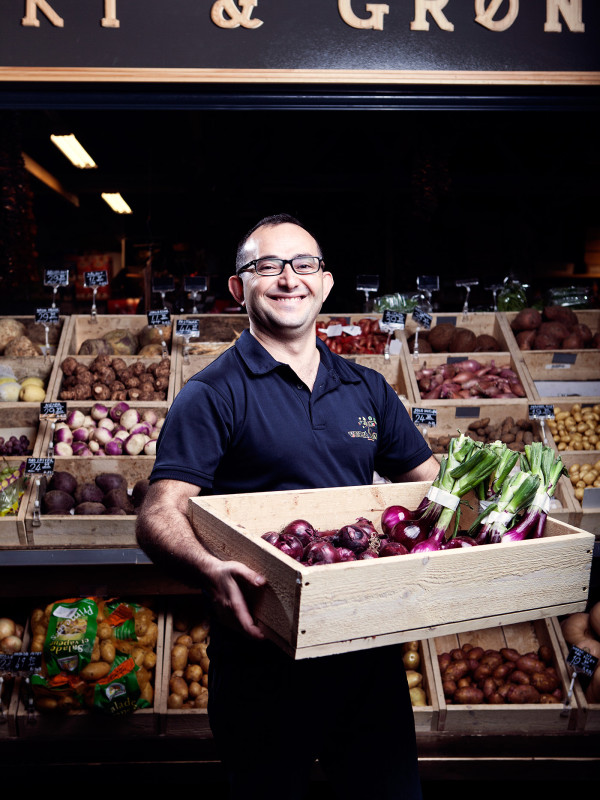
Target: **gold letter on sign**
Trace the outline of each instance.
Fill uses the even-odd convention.
[[[519,13],[519,0],[509,0],[509,7],[505,17],[500,20],[495,20],[494,16],[504,0],[491,0],[486,9],[485,0],[475,0],[475,10],[476,14],[475,21],[485,27],[495,32],[501,32],[506,30],[512,25]]]
[[[571,32],[585,32],[585,26],[582,20],[582,5],[581,0],[547,0],[547,19],[544,28],[545,32],[562,32],[562,25],[559,21],[559,12],[562,14],[568,27]]]
[[[258,0],[238,0],[239,4],[239,9],[233,0],[219,0],[213,4],[211,11],[211,19],[213,23],[222,28],[238,28],[240,25],[245,28],[256,29],[262,25],[264,21],[257,19],[251,19],[252,10],[258,5]]]
[[[384,26],[384,15],[389,13],[389,5],[385,4],[375,4],[367,3],[365,9],[372,14],[368,19],[359,18],[354,13],[351,6],[351,0],[338,0],[338,10],[344,22],[353,28],[364,29],[383,30]]]
[[[441,10],[447,5],[449,0],[415,0],[415,18],[410,24],[411,30],[416,30],[429,31],[429,23],[426,18],[427,13],[431,14],[439,28],[448,31],[454,31],[454,24],[450,23]]]
[[[101,20],[101,26],[104,27],[116,28],[120,27],[120,22],[116,16],[116,0],[104,0],[104,16]]]
[[[26,8],[25,17],[22,18],[21,23],[24,26],[40,27],[40,23],[37,17],[37,8],[44,14],[53,25],[57,27],[64,27],[64,21],[48,3],[44,0],[26,0]]]

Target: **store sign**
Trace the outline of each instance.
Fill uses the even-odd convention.
[[[88,80],[245,82],[278,81],[292,83],[306,82],[497,83],[600,83],[600,4],[595,0],[397,0],[393,3],[374,3],[357,0],[182,0],[170,3],[159,0],[24,0],[20,3],[3,3],[0,9],[0,80]]]

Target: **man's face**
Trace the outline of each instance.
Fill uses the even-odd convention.
[[[259,276],[252,270],[230,279],[229,287],[237,302],[245,302],[250,319],[255,328],[271,334],[294,338],[311,329],[320,310],[333,285],[333,278],[331,273],[320,270],[316,273],[302,276],[295,273],[290,264],[286,264],[282,273],[275,277]],[[245,246],[246,263],[259,258],[270,257],[290,259],[300,256],[319,256],[319,250],[316,242],[309,233],[297,225],[286,223],[273,226],[262,226],[251,237]]]

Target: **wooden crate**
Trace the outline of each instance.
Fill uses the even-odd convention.
[[[244,329],[249,328],[249,319],[247,314],[238,313],[226,314],[183,314],[173,318],[173,328],[175,332],[175,320],[180,319],[197,319],[199,323],[199,335],[196,339],[192,339],[190,343],[201,342],[217,342],[224,343],[234,341]],[[183,341],[182,337],[174,336],[174,345],[173,350],[182,349]]]
[[[461,311],[457,313],[432,313],[431,329],[440,324],[450,324],[460,328],[465,328],[477,335],[487,334],[493,336],[498,342],[501,352],[509,352],[511,348],[504,328],[501,324],[498,314],[491,312],[469,312],[465,320]],[[406,320],[403,336],[407,341],[417,331],[417,324],[409,313]],[[428,331],[421,328],[419,338],[423,335],[427,336]]]
[[[468,426],[473,422],[487,417],[493,425],[503,422],[510,415],[514,420],[523,419],[528,419],[529,409],[526,400],[509,408],[500,405],[472,406],[463,406],[447,405],[436,408],[437,425],[431,427],[423,426],[417,426],[428,443],[437,437],[442,435],[455,436],[462,432],[468,435]],[[563,507],[551,510],[551,516],[577,528],[581,519],[581,512],[575,500],[573,490],[568,478],[562,477],[559,481],[554,497]],[[532,420],[533,431],[540,441],[544,441],[543,432],[539,421]],[[554,441],[546,425],[545,427],[547,445],[555,448]],[[424,408],[429,408],[429,404],[425,402]],[[413,403],[408,412],[412,413]]]
[[[13,436],[20,438],[23,434],[29,438],[31,455],[36,456],[41,452],[41,445],[42,427],[40,423],[40,404],[21,403],[11,404],[0,404],[0,436],[7,441]]]
[[[61,315],[57,326],[51,326],[51,334],[49,337],[49,346],[48,350],[45,354],[48,356],[58,355],[61,351],[63,341],[69,318]],[[45,350],[45,333],[44,326],[39,323],[35,323],[35,315],[19,315],[15,317],[2,316],[0,319],[14,319],[25,325],[26,329],[31,327],[35,332],[34,336],[35,342],[42,350],[43,354]],[[52,305],[48,302],[48,306]]]
[[[504,733],[508,734],[553,733],[575,729],[577,713],[577,703],[561,704],[515,704],[493,705],[488,704],[456,705],[448,704],[444,698],[438,655],[468,643],[488,649],[512,648],[523,654],[535,651],[542,645],[549,646],[554,654],[554,665],[559,675],[564,698],[568,695],[569,679],[556,637],[551,618],[481,630],[476,630],[431,639],[432,656],[434,675],[439,692],[440,715],[438,731],[473,733]]]
[[[15,515],[0,516],[0,547],[6,547],[23,545],[27,544],[25,524],[25,515],[28,493],[29,489],[26,485],[25,491],[20,501],[19,506],[18,513]],[[0,458],[0,468],[4,468],[7,464],[16,469],[24,461],[26,457],[5,456]],[[30,483],[32,479],[26,478],[26,483]]]
[[[406,361],[412,396],[412,401],[415,405],[436,408],[447,406],[467,407],[480,406],[485,409],[489,406],[497,406],[505,409],[507,413],[511,413],[509,408],[519,406],[528,400],[532,402],[528,377],[519,361],[510,353],[476,354],[453,354],[435,353],[424,354],[416,358],[410,353],[406,353]],[[421,394],[416,376],[417,372],[424,367],[437,368],[445,364],[453,362],[460,358],[471,358],[477,360],[483,367],[493,362],[498,367],[512,369],[517,375],[523,387],[526,397],[506,398],[486,398],[474,397],[466,399],[426,399]],[[482,416],[488,416],[486,411]]]
[[[38,480],[32,480],[26,496],[24,523],[27,544],[35,546],[69,547],[73,546],[136,547],[135,529],[136,515],[49,515],[42,513],[39,518],[40,525],[34,524],[34,512],[38,498]],[[91,457],[56,458],[55,471],[68,471],[77,478],[78,482],[93,482],[97,475],[107,472],[120,474],[126,478],[130,491],[138,480],[149,478],[155,459],[150,456],[132,457]]]
[[[167,706],[169,694],[169,682],[172,674],[171,665],[171,651],[175,641],[180,632],[174,630],[173,624],[174,614],[170,610],[166,615],[163,674],[163,687],[161,695],[161,705],[159,709],[161,733],[171,736],[191,736],[202,739],[211,738],[212,734],[210,727],[206,708],[172,709]],[[202,605],[202,600],[195,598],[193,602]],[[193,612],[191,606],[189,613]]]
[[[567,404],[568,402],[593,403],[599,402],[600,394],[597,390],[600,379],[600,350],[584,350],[582,351],[521,351],[521,369],[527,374],[531,390],[531,402]],[[543,386],[549,382],[551,386]]]
[[[577,676],[574,682],[573,689],[574,702],[577,710],[576,719],[576,730],[588,732],[600,732],[600,703],[589,703],[586,699],[584,689],[582,688],[581,677]],[[572,673],[570,666],[566,664],[566,659],[569,653],[570,646],[565,640],[561,630],[560,623],[558,618],[553,618],[552,622],[554,628],[554,632],[558,643],[563,663],[567,672],[570,684]]]
[[[155,405],[159,402],[171,403],[174,396],[175,380],[174,358],[170,356],[171,360],[170,365],[169,382],[164,401],[151,400],[153,401],[126,400],[131,405],[146,407]],[[112,356],[109,358],[123,358],[127,366],[140,362],[147,366],[161,361],[161,357],[147,357],[143,358],[132,356]],[[55,380],[49,400],[61,400],[60,396],[64,375],[59,365]],[[76,359],[78,363],[88,366],[94,361],[95,356],[77,356]],[[90,404],[94,402],[91,398],[87,400],[77,401],[68,400],[69,407],[77,407],[81,404]],[[99,400],[107,405],[114,401]]]
[[[519,352],[524,352],[546,353],[549,351],[520,351],[511,324],[517,316],[519,312],[497,312],[498,320],[504,332],[507,341],[512,349]],[[593,334],[600,330],[600,310],[594,309],[572,309],[576,315],[579,323],[587,325]],[[564,352],[576,354],[575,362],[581,358],[585,352],[594,352],[587,349],[576,350],[558,351],[550,351],[551,353],[556,352]]]
[[[597,539],[600,538],[600,502],[592,506],[586,499],[584,493],[584,501],[580,502],[573,493],[573,503],[579,518],[575,524],[582,529],[593,533]],[[594,464],[600,460],[600,452],[596,451],[563,451],[561,455],[563,462],[567,468],[571,467],[574,463],[583,464],[583,463]],[[587,492],[589,497],[596,497],[598,489],[592,493]],[[573,485],[569,482],[570,488],[573,491]],[[563,478],[562,480],[569,480],[568,478]]]
[[[61,714],[55,713],[43,713],[36,710],[29,692],[27,681],[23,678],[16,708],[17,734],[20,739],[40,739],[60,737],[67,739],[78,737],[97,739],[115,738],[121,740],[137,736],[156,736],[159,732],[159,716],[158,712],[162,699],[162,672],[164,645],[164,614],[159,611],[157,622],[159,631],[156,649],[157,660],[154,675],[154,699],[152,707],[139,709],[133,713],[125,716],[113,716],[84,709]]]
[[[40,356],[27,358],[1,358],[0,362],[4,365],[10,367],[19,383],[28,377],[34,377],[41,378],[45,387],[45,400],[50,400],[53,395],[54,387],[59,371],[59,362],[54,356]],[[5,408],[17,406],[27,406],[38,409],[40,405],[39,401],[29,402],[19,400],[11,403],[6,402],[0,404],[0,411]]]
[[[53,441],[55,430],[51,421],[45,420],[40,423],[37,441],[37,450],[35,455],[46,456],[50,445]],[[165,417],[168,410],[168,403],[133,402],[127,401],[130,407],[139,411],[154,411],[158,417]],[[77,410],[82,411],[85,415],[89,415],[92,407],[90,400],[85,403],[68,402],[67,407],[68,411]],[[119,461],[134,458],[155,458],[152,456],[132,456],[127,455],[116,457]],[[110,401],[103,404],[110,409],[116,405],[116,401]],[[65,456],[62,457],[56,456],[56,463],[58,465]],[[95,456],[94,458],[107,458],[104,456]],[[84,455],[77,458],[86,458]]]
[[[429,703],[425,706],[413,706],[413,712],[416,732],[428,732],[437,730],[438,726],[439,710],[438,694],[435,681],[430,647],[430,643],[427,639],[419,642],[419,651],[421,658],[421,662],[419,670],[423,676],[423,681],[422,685],[425,691]]]
[[[266,576],[268,585],[257,593],[253,611],[273,640],[295,658],[361,649],[463,631],[566,613],[563,609],[584,609],[587,598],[594,537],[549,517],[544,538],[507,545],[490,545],[466,549],[310,567],[297,563],[260,538],[264,532],[280,528],[294,518],[308,519],[318,529],[338,528],[363,516],[379,525],[382,510],[396,503],[415,509],[431,485],[427,481],[408,484],[380,484],[372,486],[199,497],[190,499],[190,512],[198,537],[211,552],[222,558],[242,561]],[[470,524],[470,510],[466,508],[465,523]]]
[[[72,315],[69,320],[69,324],[64,337],[64,345],[61,352],[62,358],[72,355],[77,357],[81,345],[88,339],[98,339],[115,330],[122,329],[136,336],[147,326],[148,322],[146,315],[98,315],[95,320],[89,315]],[[172,326],[163,330],[166,344],[170,353],[172,350]],[[122,356],[126,359],[131,356]]]

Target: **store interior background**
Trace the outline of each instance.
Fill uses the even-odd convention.
[[[125,255],[125,270],[112,280],[112,296],[137,296],[144,266],[156,277],[169,273],[178,282],[187,274],[209,275],[206,310],[231,306],[226,288],[239,238],[262,216],[283,211],[297,216],[318,238],[336,282],[324,311],[362,312],[365,296],[356,290],[357,274],[379,275],[380,293],[414,291],[418,275],[440,275],[443,290],[433,296],[436,309],[447,310],[461,308],[465,291],[454,287],[456,279],[475,278],[481,282],[472,294],[474,308],[491,309],[492,295],[486,287],[512,275],[530,284],[529,295],[535,300],[551,285],[586,285],[597,299],[599,274],[586,274],[586,248],[600,226],[600,143],[597,112],[562,111],[228,110],[96,110],[2,111],[1,154],[20,148],[80,199],[77,207],[28,173],[34,236],[30,264],[2,265],[1,313],[32,313],[32,303],[48,305],[53,297],[42,285],[43,269],[71,267],[77,255],[111,252]],[[98,163],[97,170],[77,170],[48,139],[51,132],[74,133]],[[113,213],[100,197],[100,191],[120,191],[134,211],[130,217]],[[76,301],[73,289],[62,293],[61,308],[66,313],[83,313],[90,306]],[[166,297],[174,313],[191,312],[191,300],[181,290]],[[153,308],[163,305],[159,293],[147,301]],[[28,282],[28,292],[13,291],[24,279]]]

